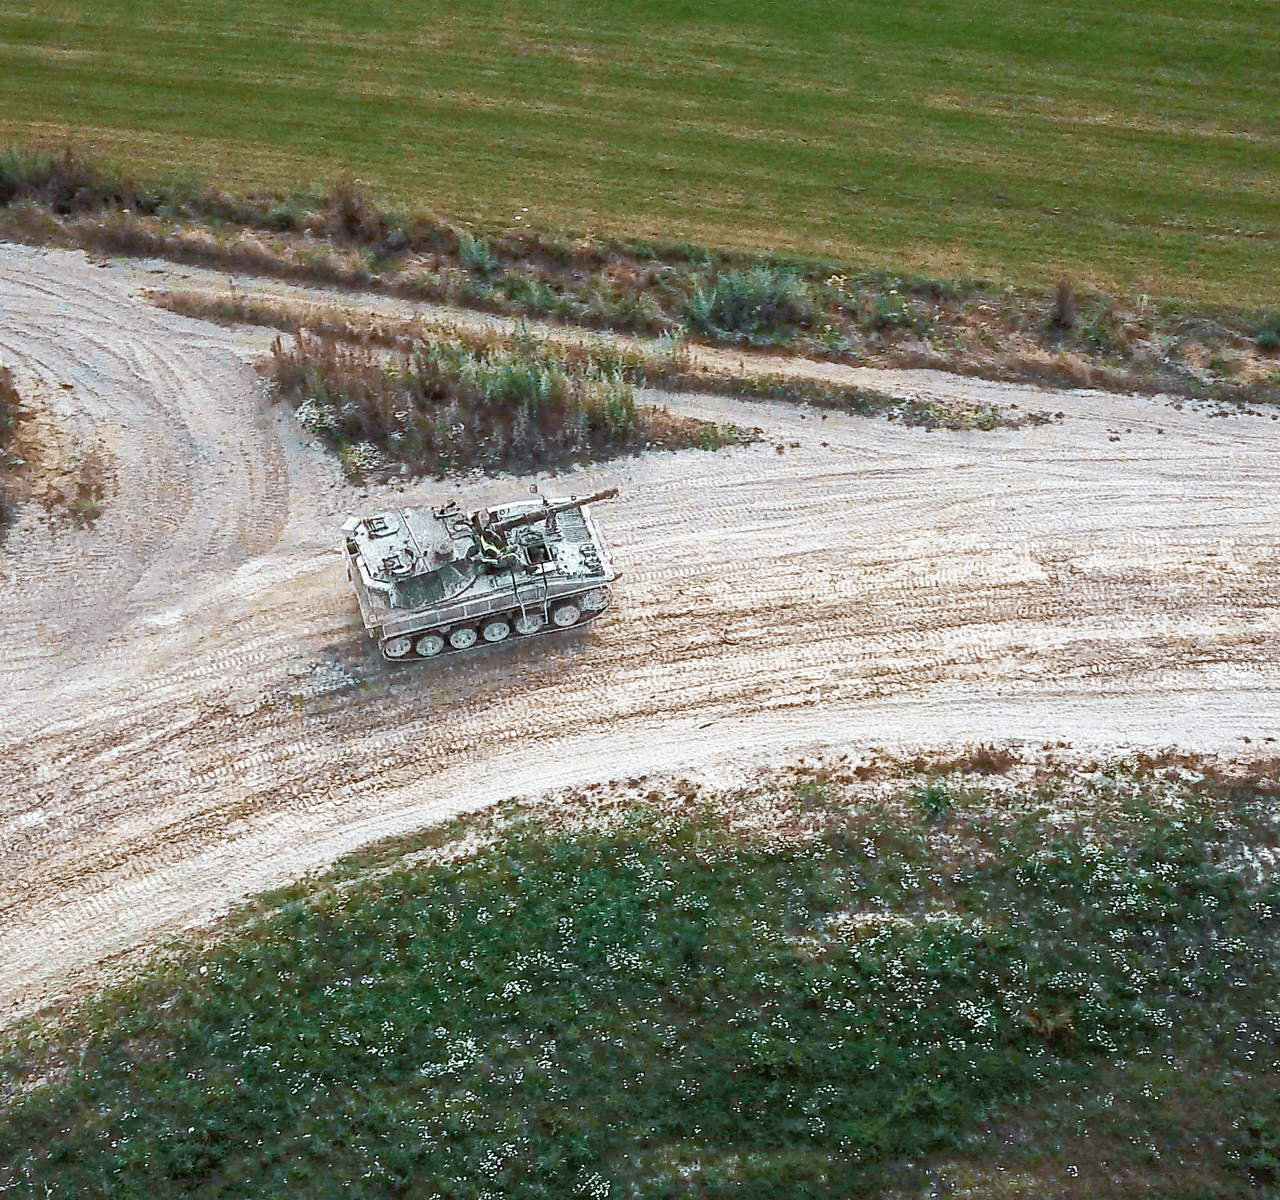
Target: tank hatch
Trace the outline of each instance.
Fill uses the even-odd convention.
[[[454,542],[445,521],[424,510],[407,509],[402,511],[387,511],[348,521],[344,526],[349,550],[370,582],[390,585],[421,575],[436,572],[454,559]]]

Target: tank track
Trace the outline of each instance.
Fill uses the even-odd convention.
[[[606,586],[598,586],[585,592],[561,597],[548,607],[548,621],[537,617],[537,627],[519,628],[532,623],[526,618],[522,621],[520,609],[488,614],[481,618],[438,628],[425,627],[412,633],[381,639],[378,647],[385,661],[397,664],[435,660],[448,655],[464,655],[479,648],[585,626],[605,611],[612,603],[611,590]],[[567,619],[566,609],[574,609],[573,619]]]

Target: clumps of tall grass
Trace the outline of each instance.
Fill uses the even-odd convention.
[[[1053,303],[1046,318],[1046,328],[1052,332],[1064,333],[1068,334],[1076,328],[1079,322],[1074,289],[1070,280],[1062,279],[1056,286]]]
[[[797,330],[812,325],[814,310],[812,290],[808,282],[794,272],[770,266],[757,266],[744,270],[724,270],[708,278],[694,280],[685,312],[685,319],[691,331],[718,341],[738,342],[755,346],[775,345],[793,339]]]
[[[1266,310],[1261,313],[1255,327],[1255,337],[1259,349],[1268,354],[1280,351],[1280,312]]]
[[[293,406],[301,423],[336,449],[353,479],[400,474],[433,474],[478,467],[488,471],[545,469],[652,448],[712,447],[743,440],[743,431],[674,415],[639,403],[635,386],[644,379],[643,358],[541,340],[524,333],[507,340],[487,330],[422,341],[390,356],[373,347],[300,332],[288,342],[277,338],[268,369],[273,395]]]
[[[1048,413],[1028,410],[1018,413],[991,405],[904,400],[866,388],[794,377],[774,372],[726,372],[695,363],[684,331],[661,335],[652,349],[594,336],[586,339],[555,335],[556,351],[584,371],[594,367],[620,375],[629,382],[672,391],[688,391],[798,403],[864,415],[880,415],[911,426],[984,431],[1047,423],[1053,419]],[[521,341],[487,326],[440,320],[383,318],[332,307],[290,304],[279,299],[238,292],[159,291],[151,293],[152,303],[184,315],[230,323],[250,323],[350,343],[411,353],[419,343],[442,340],[464,346],[481,355],[504,349]],[[733,435],[726,426],[699,428],[688,425],[692,445],[707,448],[741,440],[744,430]],[[668,449],[676,444],[669,433],[649,440]]]
[[[1274,781],[1249,790],[1115,760],[1073,775],[1042,770],[1033,782],[982,774],[933,780],[947,791],[925,804],[902,777],[858,781],[838,763],[724,795],[684,782],[575,793],[505,807],[357,854],[328,873],[263,898],[230,922],[214,945],[158,966],[152,975],[9,1039],[0,1060],[0,1186],[17,1194],[176,1195],[320,1193],[330,1180],[358,1181],[359,1195],[666,1197],[833,1197],[947,1193],[947,1174],[1046,1173],[1061,1197],[1132,1195],[1137,1181],[1159,1194],[1244,1195],[1275,1169],[1268,1155],[1279,1124],[1280,888],[1268,849],[1276,834]],[[1090,1152],[1071,1176],[1063,1146],[1074,1138]],[[1019,1131],[1016,1145],[983,1133],[988,1118]],[[1066,1107],[1069,1125],[1043,1114]]]
[[[402,248],[405,243],[405,235],[396,222],[381,208],[358,182],[345,176],[333,185],[322,212],[327,221],[327,232],[339,239],[362,244],[386,245],[391,250],[393,241]]]
[[[125,208],[148,211],[155,208],[155,196],[142,190],[135,181],[106,167],[83,153],[69,147],[60,153],[29,151],[12,148],[0,154],[0,205],[11,205],[23,201],[44,204],[60,215],[112,208]]]
[[[695,364],[684,332],[662,335],[652,350],[594,337],[586,342],[569,337],[557,337],[558,353],[584,370],[594,366],[621,375],[626,381],[676,392],[686,391],[804,404],[935,429],[988,431],[1049,423],[1054,415],[1032,410],[1016,412],[993,405],[902,399],[864,387],[830,383],[771,372],[725,372]],[[441,340],[468,347],[477,354],[502,353],[521,338],[503,334],[490,327],[443,321],[385,318],[312,305],[290,305],[277,299],[238,292],[203,293],[159,291],[151,294],[152,303],[184,315],[231,323],[251,323],[362,346],[378,346],[409,355],[419,343]],[[701,426],[686,423],[687,444],[709,449],[755,435],[725,426]],[[649,444],[672,448],[684,443],[670,431],[650,437]],[[377,462],[368,448],[359,462]]]

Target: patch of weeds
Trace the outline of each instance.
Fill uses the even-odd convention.
[[[810,284],[796,274],[779,268],[763,265],[740,271],[721,271],[711,278],[696,280],[685,310],[685,320],[691,330],[715,340],[742,342],[753,345],[772,345],[789,340],[797,328],[810,326],[813,316]]]
[[[861,348],[860,341],[848,331],[840,328],[828,322],[822,322],[811,334],[813,342],[824,350],[837,355],[857,354]]]
[[[700,450],[711,451],[730,445],[739,445],[758,440],[752,433],[739,427],[724,423],[706,423],[693,432],[693,445]]]
[[[361,341],[369,325],[358,327],[345,320],[339,328],[331,318],[315,318],[274,301],[233,291],[213,294],[158,290],[147,294],[151,303],[182,315],[223,324],[250,324],[280,329],[294,334],[305,328],[311,332]]]
[[[11,370],[4,364],[0,362],[0,454],[7,451],[14,445],[14,436],[22,410],[22,402]]]
[[[156,202],[132,180],[104,166],[83,152],[69,146],[63,152],[25,151],[12,147],[0,155],[0,205],[9,205],[22,200],[39,202],[61,215],[113,207],[145,212],[155,210]]]
[[[1224,1080],[1274,1081],[1280,990],[1280,884],[1254,861],[1275,836],[1275,793],[1245,804],[1205,783],[1167,783],[1110,762],[1106,771],[936,824],[931,813],[888,815],[880,802],[845,807],[829,779],[801,780],[786,814],[772,792],[717,798],[687,787],[647,808],[604,808],[585,797],[577,821],[510,808],[354,855],[323,878],[302,881],[250,905],[203,954],[170,959],[138,982],[8,1038],[0,1064],[0,1186],[15,1194],[149,1195],[319,1195],[335,1179],[352,1195],[671,1196],[694,1180],[702,1197],[879,1196],[892,1186],[928,1187],[932,1162],[971,1155],[986,1121],[998,1122],[985,1163],[1032,1168],[1090,1129],[1144,1156],[1160,1123],[1176,1132],[1179,1105],[1195,1106],[1195,1137],[1158,1144],[1162,1171],[1195,1180],[1201,1194],[1232,1196],[1275,1175],[1276,1083],[1250,1088],[1246,1111]],[[1018,1142],[999,1137],[1021,1112]],[[776,839],[782,815],[794,832]]]
[[[687,337],[683,330],[662,333],[658,338],[654,358],[668,372],[681,372],[688,369],[690,359]]]
[[[1008,746],[980,743],[967,748],[960,754],[949,757],[939,762],[923,765],[922,769],[932,774],[942,774],[957,772],[985,775],[1004,775],[1021,761],[1018,754]]]
[[[837,411],[869,415],[892,414],[901,403],[896,397],[855,386],[827,385],[819,381],[799,379],[776,374],[719,375],[698,373],[689,375],[677,381],[678,386],[711,393],[805,404]]]
[[[1259,349],[1267,353],[1272,353],[1280,350],[1280,312],[1268,310],[1262,313],[1255,327],[1255,337]]]
[[[785,347],[819,357],[869,357],[888,364],[957,369],[996,379],[1034,379],[1060,386],[1087,386],[1193,395],[1205,391],[1230,402],[1275,387],[1217,377],[1207,384],[1164,361],[1151,347],[1177,324],[1206,345],[1221,345],[1226,338],[1254,337],[1264,354],[1280,344],[1276,314],[1239,309],[1195,313],[1190,305],[1140,295],[1136,304],[1096,293],[1081,302],[1065,279],[1052,296],[997,287],[989,281],[906,278],[882,270],[689,246],[548,234],[463,232],[428,215],[390,212],[354,178],[290,193],[233,195],[192,180],[137,182],[125,171],[100,165],[86,153],[70,149],[60,154],[12,151],[0,161],[0,232],[11,239],[177,261],[348,287],[373,287],[390,294],[513,314],[539,315],[592,328],[659,334],[678,325],[709,342]],[[1041,348],[1065,345],[1075,351],[1046,363]],[[987,315],[974,325],[970,301],[980,300]],[[1023,335],[1043,322],[1040,335]]]
[[[65,523],[74,529],[89,527],[101,516],[113,473],[109,454],[99,445],[86,445],[62,431],[41,406],[24,403],[10,369],[0,363],[0,525],[11,523],[20,503],[33,502],[41,506],[55,523]]]
[[[391,226],[388,217],[359,182],[349,177],[344,177],[333,184],[326,202],[323,221],[324,230],[337,239],[366,245],[385,243]],[[280,206],[274,206],[271,216],[278,214]]]
[[[644,379],[644,358],[602,348],[598,357],[587,347],[544,342],[526,333],[506,339],[483,333],[467,338],[411,340],[391,359],[367,344],[349,344],[303,332],[288,345],[277,338],[268,370],[274,396],[293,405],[301,423],[337,450],[351,479],[385,475],[400,465],[413,474],[440,474],[455,469],[524,470],[635,452],[646,447],[716,446],[742,438],[725,428],[638,404],[635,384]]]
[[[503,295],[507,301],[516,305],[529,316],[535,316],[553,312],[558,302],[557,294],[546,281],[531,277],[522,271],[508,270],[504,274],[500,282]]]
[[[103,452],[94,447],[84,448],[77,445],[67,463],[69,477],[63,490],[56,495],[52,508],[62,508],[73,530],[91,526],[101,517],[110,473],[110,466]]]
[[[950,404],[940,401],[911,401],[897,401],[889,413],[889,419],[900,421],[907,426],[922,426],[930,430],[942,428],[954,431],[967,430],[977,430],[987,432],[1003,427],[1006,422],[1003,412],[995,405],[976,405]]]
[[[792,789],[796,801],[805,809],[828,808],[838,799],[839,791],[828,780],[820,778],[801,778]]]
[[[1119,357],[1121,353],[1120,324],[1113,306],[1107,299],[1103,298],[1095,302],[1091,316],[1079,328],[1078,337],[1096,352],[1105,356]]]
[[[492,279],[500,267],[499,259],[485,239],[475,237],[468,232],[462,232],[458,239],[458,254],[463,266],[470,272],[484,280]]]
[[[950,812],[954,803],[950,788],[945,782],[935,781],[917,789],[912,796],[913,804],[930,820],[940,820]]]
[[[891,288],[877,296],[866,318],[866,324],[870,329],[879,332],[889,329],[907,329],[922,333],[927,332],[930,324],[924,319],[910,299],[895,288]]]

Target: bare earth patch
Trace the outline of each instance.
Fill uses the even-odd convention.
[[[268,409],[250,366],[275,332],[224,328],[156,309],[138,296],[146,266],[96,267],[77,254],[8,247],[0,251],[0,355],[20,377],[65,403],[59,421],[99,431],[116,485],[95,526],[56,534],[18,524],[5,543],[10,569],[0,594],[0,934],[0,1011],[18,1015],[84,980],[95,964],[211,920],[237,900],[373,840],[515,795],[670,771],[719,785],[800,756],[957,749],[967,743],[1068,743],[1081,755],[1175,745],[1186,751],[1272,757],[1280,702],[1276,475],[1280,428],[1267,413],[1227,409],[1221,418],[1168,397],[1042,390],[928,372],[795,364],[906,401],[1064,413],[1050,424],[988,430],[913,427],[815,407],[694,394],[661,397],[676,415],[763,428],[763,445],[649,455],[571,473],[553,488],[621,488],[604,529],[624,578],[617,607],[596,629],[480,653],[462,663],[394,671],[365,643],[336,549],[338,525],[350,513],[453,496],[482,505],[525,490],[525,481],[476,478],[352,489],[337,463],[286,413]]]

